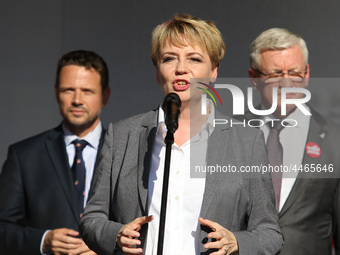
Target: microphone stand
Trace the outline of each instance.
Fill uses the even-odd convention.
[[[164,168],[163,184],[162,193],[161,209],[160,216],[159,232],[158,239],[157,255],[162,255],[163,253],[164,233],[165,227],[166,213],[167,201],[168,193],[169,175],[170,165],[171,153],[171,149],[172,145],[174,142],[174,138],[173,133],[167,131],[167,134],[164,140],[166,147],[165,161]]]

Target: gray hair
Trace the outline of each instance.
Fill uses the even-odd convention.
[[[260,68],[259,56],[263,51],[268,50],[283,50],[291,47],[298,44],[301,48],[304,55],[306,66],[308,63],[308,50],[305,42],[302,37],[294,33],[287,29],[279,28],[272,28],[263,32],[251,43],[249,52],[250,62],[251,68],[256,69]]]

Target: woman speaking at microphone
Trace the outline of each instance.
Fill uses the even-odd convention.
[[[187,15],[175,15],[173,19],[159,25],[153,30],[152,39],[151,58],[157,70],[157,80],[165,96],[171,93],[177,93],[181,102],[178,128],[174,134],[174,142],[171,147],[171,156],[164,238],[162,253],[167,255],[180,254],[276,254],[280,250],[283,240],[278,226],[270,177],[260,173],[243,174],[236,172],[231,173],[227,172],[202,173],[197,176],[193,174],[195,167],[222,166],[232,165],[238,169],[242,166],[268,164],[266,151],[261,130],[244,127],[232,127],[212,124],[216,113],[212,103],[207,102],[206,115],[202,114],[202,88],[217,78],[217,71],[225,52],[225,45],[219,31],[213,23]],[[157,109],[110,125],[105,140],[99,165],[97,169],[91,194],[81,222],[82,237],[90,248],[99,254],[157,254],[158,238],[166,147],[164,140],[167,134],[163,107]]]

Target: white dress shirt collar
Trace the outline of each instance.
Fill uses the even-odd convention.
[[[209,111],[209,113],[207,121],[202,125],[201,132],[199,132],[196,136],[192,138],[193,141],[202,137],[203,133],[203,132],[207,132],[209,137],[211,135],[214,130],[214,125],[215,109],[213,104],[211,100],[207,99],[207,103]],[[165,138],[167,130],[165,123],[164,115],[165,115],[163,110],[161,106],[159,106],[158,116],[157,135],[161,135],[164,139]],[[197,138],[195,137],[200,136]]]
[[[102,132],[102,125],[100,120],[99,122],[95,129],[85,136],[81,138],[71,132],[64,124],[63,122],[62,127],[64,134],[66,146],[70,145],[75,139],[77,139],[86,140],[90,146],[97,150],[98,150],[100,140]]]
[[[297,128],[305,128],[309,126],[309,121],[310,117],[303,114],[300,110],[296,108],[293,112],[284,119],[283,119],[279,121],[284,121],[290,125],[291,126]],[[268,126],[267,123],[274,120],[278,120],[278,118],[277,118],[271,114],[269,115],[261,116],[261,117],[264,122],[265,126]],[[307,108],[308,111],[309,109],[310,108],[306,105],[303,105]],[[260,108],[265,109],[265,108],[262,104]]]

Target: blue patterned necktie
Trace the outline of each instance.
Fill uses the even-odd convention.
[[[271,128],[267,141],[267,145],[268,155],[270,165],[274,168],[275,166],[280,167],[277,169],[281,169],[281,166],[283,162],[283,149],[279,139],[279,135],[284,126],[281,125],[281,122],[276,122],[273,127],[269,127]],[[283,172],[280,171],[276,172],[271,172],[272,182],[274,190],[275,196],[275,207],[278,213],[279,211],[280,200],[280,196],[282,181],[282,173]]]
[[[73,177],[74,185],[77,201],[77,206],[80,217],[81,219],[84,209],[84,205],[85,187],[86,171],[84,161],[82,156],[82,152],[85,147],[88,143],[84,140],[79,140],[77,139],[72,142],[75,146],[75,156],[72,168],[72,173]]]

